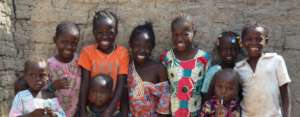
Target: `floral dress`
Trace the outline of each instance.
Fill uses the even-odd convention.
[[[67,78],[69,82],[70,87],[69,89],[65,89],[57,90],[56,89],[55,94],[60,104],[66,113],[67,117],[73,117],[76,113],[77,107],[79,100],[79,93],[81,81],[81,70],[77,63],[78,56],[76,55],[75,55],[72,61],[68,63],[63,63],[59,61],[54,57],[49,58],[48,61],[50,76],[50,86],[51,84],[51,83],[58,79]]]
[[[129,94],[130,103],[129,103],[131,115],[134,117],[157,117],[157,113],[164,114],[169,114],[170,102],[169,84],[168,81],[162,82],[157,83],[155,84],[151,82],[143,81],[136,71],[134,64],[131,64],[129,68],[128,80]]]
[[[205,103],[200,114],[200,117],[218,117],[216,116],[216,112],[218,104],[219,103],[221,102],[216,99],[218,98],[213,97],[213,98],[205,102]],[[235,99],[232,100],[228,102],[230,103],[224,105],[225,111],[224,109],[225,115],[224,117],[240,117],[239,109],[240,109],[238,101]]]
[[[201,90],[203,82],[203,80],[210,62],[209,55],[206,51],[198,50],[196,54],[192,59],[183,61],[176,58],[172,49],[168,51],[164,52],[160,59],[167,69],[168,73],[168,77],[170,82],[171,104],[171,108],[172,116],[179,117],[190,117],[198,116],[200,111],[201,105]]]

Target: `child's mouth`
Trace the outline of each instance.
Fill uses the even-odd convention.
[[[228,60],[232,60],[232,57],[229,56],[225,58]]]
[[[143,55],[137,55],[137,58],[141,60],[145,59],[145,56]]]
[[[109,46],[110,42],[108,41],[101,41],[101,45],[105,46]]]
[[[184,46],[185,48],[185,44],[183,43],[177,43],[177,47],[183,48]]]
[[[67,55],[70,55],[72,52],[68,50],[64,50],[63,53]]]
[[[253,52],[259,51],[259,48],[255,47],[252,47],[248,49]]]

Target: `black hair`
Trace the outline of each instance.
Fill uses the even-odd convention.
[[[92,78],[92,80],[90,82],[90,88],[94,87],[96,85],[100,85],[104,87],[112,90],[113,86],[113,82],[112,78],[108,75],[104,74],[99,74],[101,75],[98,75]],[[104,81],[105,83],[102,82]]]
[[[69,21],[64,21],[60,23],[56,26],[55,38],[56,37],[57,37],[62,34],[65,33],[70,32],[74,32],[79,35],[80,31],[79,27],[74,23]]]
[[[219,35],[218,40],[220,42],[220,40],[227,38],[230,38],[231,39],[231,43],[236,49],[240,50],[241,49],[240,36],[236,33],[232,31],[225,31],[223,32]],[[219,48],[221,44],[219,43],[217,46]]]
[[[25,61],[24,66],[24,73],[26,74],[31,68],[32,67],[35,65],[40,65],[38,64],[45,65],[46,69],[47,67],[48,66],[45,58],[41,56],[37,56],[39,55],[35,56],[32,56],[28,59]]]
[[[97,27],[96,26],[98,25],[99,21],[103,20],[101,19],[104,18],[108,18],[114,22],[115,23],[115,27],[117,30],[118,24],[118,19],[116,14],[111,11],[107,10],[109,9],[105,9],[103,10],[97,11],[94,16],[93,19],[93,29],[94,31]]]
[[[267,38],[268,38],[268,33],[269,33],[267,28],[263,25],[256,23],[254,24],[249,24],[243,27],[241,34],[242,39],[246,36],[249,31],[253,30],[257,30],[259,32]],[[258,30],[256,29],[260,28],[260,30]]]
[[[171,26],[171,30],[173,30],[175,25],[175,24],[180,23],[186,22],[191,23],[192,27],[193,30],[197,30],[196,29],[192,16],[186,14],[182,14],[178,16],[173,20],[172,19]]]
[[[136,39],[136,36],[141,33],[147,33],[149,35],[150,39],[151,40],[149,40],[153,49],[155,46],[155,34],[153,28],[153,26],[151,22],[145,22],[144,24],[136,26],[133,30],[130,36],[129,43],[130,46],[132,42],[133,44],[134,39]]]
[[[240,75],[235,70],[228,68],[224,68],[226,69],[223,69],[215,73],[212,80],[211,81],[210,86],[209,84],[208,96],[210,99],[213,95],[214,97],[215,91],[215,86],[216,80],[218,75],[225,73],[229,73],[232,74],[233,80],[235,80],[237,84],[236,83],[237,91],[238,91],[237,96],[240,96],[241,90]],[[221,79],[223,78],[224,80],[224,77],[221,77]]]

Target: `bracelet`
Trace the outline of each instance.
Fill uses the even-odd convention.
[[[51,92],[55,92],[56,91],[51,82],[48,86],[48,90]]]

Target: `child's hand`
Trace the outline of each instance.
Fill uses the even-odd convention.
[[[68,82],[64,77],[63,79],[59,79],[55,80],[52,84],[54,89],[56,90],[63,89],[68,89],[69,88],[68,85],[69,87]]]
[[[45,108],[45,110],[47,113],[47,117],[57,117],[57,115],[49,108]]]
[[[36,109],[28,115],[31,117],[43,117],[45,114],[45,109],[38,108],[40,109]]]
[[[102,117],[111,117],[112,115],[112,111],[111,113],[108,109],[105,111],[104,112],[102,115]]]
[[[225,108],[222,104],[218,104],[216,110],[216,117],[225,117],[226,111],[225,113]]]

